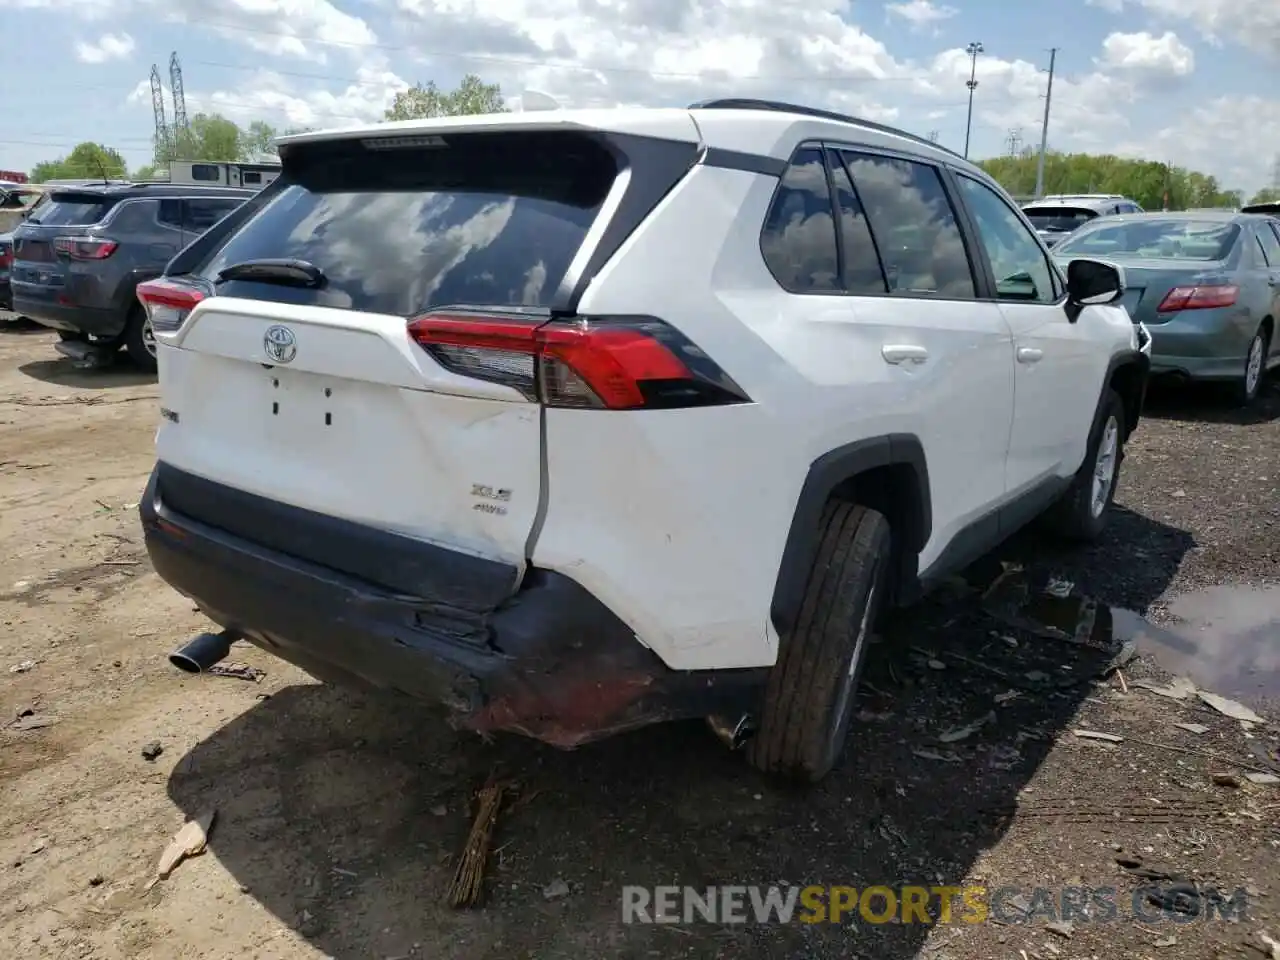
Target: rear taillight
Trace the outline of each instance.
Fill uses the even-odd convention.
[[[112,240],[89,237],[59,237],[54,239],[53,246],[56,253],[74,260],[90,261],[97,260],[103,260],[110,257],[118,247],[118,243]]]
[[[691,342],[665,322],[650,317],[590,317],[548,320],[518,314],[432,313],[409,321],[408,333],[442,366],[455,374],[505,385],[546,406],[605,409],[667,408],[748,402],[748,398],[732,379]]]
[[[206,297],[200,290],[164,279],[157,279],[138,284],[136,295],[147,311],[154,331],[163,333],[177,331],[194,307]]]
[[[0,267],[8,267],[12,264],[13,258],[12,252],[7,245],[0,245]]]
[[[1226,307],[1235,305],[1238,294],[1238,287],[1233,285],[1175,286],[1164,298],[1156,310],[1160,313],[1176,312],[1186,310]]]

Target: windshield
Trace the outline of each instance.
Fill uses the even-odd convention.
[[[1024,208],[1024,213],[1037,231],[1058,232],[1070,232],[1098,216],[1097,212],[1086,208],[1065,208],[1061,207],[1045,208],[1033,208]]]
[[[45,201],[32,210],[27,222],[35,224],[64,226],[73,225],[90,225],[98,223],[114,204],[114,200],[99,195],[85,194],[55,194],[46,196]]]
[[[1130,257],[1203,261],[1225,260],[1239,234],[1239,228],[1235,223],[1226,222],[1167,218],[1169,219],[1136,220],[1099,226],[1076,235],[1054,249],[1057,255],[1073,254],[1081,256]]]
[[[304,146],[288,163],[280,192],[195,271],[225,295],[408,316],[445,304],[547,307],[578,252],[616,176],[616,163],[603,146],[576,133],[557,133],[471,134],[457,137],[446,147],[367,149],[357,141]],[[223,268],[261,258],[304,260],[321,271],[326,282],[314,288],[289,287],[245,278],[217,278]]]

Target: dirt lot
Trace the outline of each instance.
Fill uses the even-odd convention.
[[[1239,723],[1195,698],[1160,697],[1138,684],[1177,671],[1274,719],[1280,662],[1280,391],[1274,383],[1261,408],[1243,416],[1202,395],[1159,399],[1129,452],[1115,521],[1105,542],[1088,551],[1064,552],[1027,533],[973,570],[971,580],[898,620],[876,649],[849,760],[819,789],[799,794],[759,779],[697,724],[644,731],[566,755],[509,737],[490,743],[449,731],[433,711],[326,688],[249,647],[232,658],[266,671],[262,681],[178,675],[164,654],[205,623],[149,570],[135,508],[152,461],[156,383],[127,369],[79,374],[54,355],[50,334],[0,329],[0,723],[0,937],[6,958],[159,959],[733,957],[1015,958],[1266,957],[1261,931],[1280,939],[1280,787],[1248,781],[1276,755],[1277,725]],[[926,925],[917,923],[622,925],[621,885],[787,884],[1016,886],[1035,915],[1025,922]],[[500,819],[485,905],[457,913],[441,903],[468,828],[471,793],[493,774],[519,783],[519,804]],[[1246,920],[1133,918],[1130,901],[1143,880],[1115,862],[1133,854],[1163,872],[1246,893]],[[1119,915],[1050,930],[1032,887],[1115,887]],[[209,850],[148,890],[159,856],[186,818],[217,809]],[[1115,639],[1137,638],[1145,655],[1104,678]],[[1095,618],[1089,642],[1071,643],[1043,627],[1056,621],[1074,636],[1082,616]],[[1072,598],[1040,595],[1050,574],[1075,582]],[[982,597],[1004,560],[1025,564]],[[1122,735],[1121,743],[1080,738],[1078,729]],[[961,737],[954,728],[986,718],[980,730]]]

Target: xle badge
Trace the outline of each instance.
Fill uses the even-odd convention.
[[[490,486],[482,484],[472,484],[471,497],[485,501],[473,504],[473,510],[499,515],[506,515],[507,507],[499,505],[510,501],[512,494],[511,489],[501,488],[496,489]]]

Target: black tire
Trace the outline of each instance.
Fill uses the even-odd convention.
[[[57,330],[56,332],[59,339],[64,342],[73,341],[87,341],[89,337],[84,333],[79,331]]]
[[[1108,387],[1092,429],[1084,461],[1068,489],[1048,512],[1046,519],[1055,533],[1069,540],[1084,542],[1096,540],[1105,529],[1108,512],[1113,502],[1124,455],[1125,425],[1125,408],[1120,396]],[[1109,431],[1114,431],[1114,441],[1109,459],[1109,476],[1105,477],[1105,492],[1098,507],[1099,490],[1094,487],[1095,476],[1103,480],[1101,455]]]
[[[819,543],[794,629],[781,641],[778,660],[769,674],[760,721],[747,749],[748,762],[763,772],[809,783],[819,781],[832,769],[843,751],[855,705],[857,685],[873,629],[886,592],[891,551],[891,530],[886,518],[878,512],[854,504],[831,501],[824,509]]]
[[[1266,375],[1266,361],[1269,345],[1269,336],[1265,324],[1259,327],[1251,341],[1246,356],[1244,373],[1234,386],[1234,399],[1237,405],[1247,407],[1257,399]]]
[[[149,321],[144,310],[137,308],[131,312],[123,336],[124,347],[131,361],[142,370],[154,373],[158,367],[154,350],[154,335],[150,333]]]

